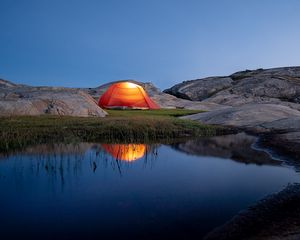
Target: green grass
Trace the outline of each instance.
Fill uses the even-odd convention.
[[[158,141],[191,136],[204,136],[216,134],[216,128],[193,121],[176,118],[175,116],[182,116],[198,112],[200,111],[182,110],[163,110],[109,110],[109,116],[104,118],[90,117],[86,118],[78,117],[66,117],[45,115],[39,116],[0,117],[0,151],[6,151],[23,148],[29,145],[42,143],[65,142],[96,141],[107,142],[158,142]]]
[[[194,114],[199,113],[204,111],[195,110],[179,109],[159,109],[157,110],[105,110],[109,113],[109,117],[126,117],[145,116],[150,116],[169,117],[177,117]]]

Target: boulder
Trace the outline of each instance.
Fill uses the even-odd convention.
[[[227,77],[212,77],[187,81],[177,84],[170,88],[165,90],[164,92],[171,94],[180,98],[194,100],[204,100],[208,102],[232,106],[238,106],[240,105],[254,102],[259,103],[284,101],[287,102],[300,103],[300,67],[284,67],[286,68],[281,68],[250,70],[243,71],[235,73]]]
[[[280,77],[284,77],[292,81],[297,81],[299,80],[296,80],[300,78],[300,67],[298,66],[293,66],[289,67],[283,67],[266,69],[262,69],[262,68],[254,70],[250,70],[240,71],[235,73],[229,76],[234,80],[239,80],[250,77],[259,76],[267,76]]]
[[[275,98],[286,101],[294,102],[298,102],[300,94],[300,78],[298,82],[289,81],[288,78],[283,77],[265,76],[257,76],[243,79],[238,81],[230,90],[230,94],[233,94],[250,97],[271,98]]]
[[[164,92],[175,96],[181,98],[196,101],[200,101],[210,97],[211,96],[220,91],[228,88],[232,86],[232,84],[233,80],[229,77],[208,77],[210,78],[199,79],[187,81],[185,81],[182,83],[177,84],[174,86],[168,89],[164,90]]]
[[[0,116],[27,115],[41,115],[45,114],[74,116],[85,117],[91,116],[104,117],[107,113],[99,107],[93,98],[87,94],[77,89],[48,87],[32,87],[23,85],[9,84],[2,84],[0,87]]]

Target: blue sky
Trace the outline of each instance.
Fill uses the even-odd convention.
[[[0,77],[14,82],[35,85],[44,85],[78,87],[94,87],[113,80],[124,79],[133,79],[152,82],[163,89],[181,81],[215,75],[227,75],[240,70],[283,66],[300,65],[300,0],[206,0],[91,0],[0,0]]]

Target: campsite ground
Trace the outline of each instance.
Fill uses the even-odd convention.
[[[99,141],[112,142],[124,141],[127,142],[147,142],[159,140],[168,140],[181,137],[200,136],[214,135],[219,128],[207,125],[203,125],[198,122],[190,120],[179,119],[176,117],[197,113],[201,111],[178,109],[162,109],[158,110],[108,110],[109,116],[104,118],[90,117],[77,117],[55,116],[46,115],[42,116],[27,116],[1,117],[0,126],[0,151],[7,151],[24,147],[28,145],[40,143],[59,142]]]

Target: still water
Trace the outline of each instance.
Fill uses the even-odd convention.
[[[170,145],[156,144],[152,145],[138,144],[105,144],[93,143],[42,145],[31,147],[23,151],[7,155],[0,155],[0,225],[1,239],[63,239],[200,239],[215,228],[223,224],[239,212],[267,195],[281,190],[289,183],[300,182],[300,176],[296,170],[280,161],[271,159],[267,153],[250,148],[256,138],[243,134],[239,134],[175,143]]]

